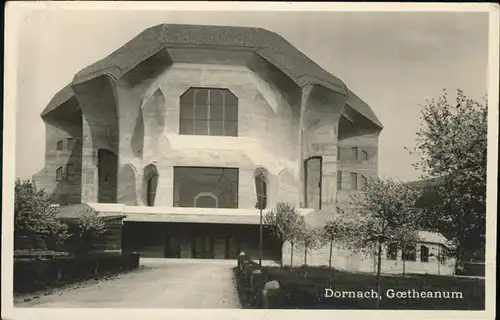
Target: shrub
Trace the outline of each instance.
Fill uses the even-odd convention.
[[[21,182],[18,178],[15,183],[14,222],[14,245],[15,249],[36,248],[42,249],[55,247],[69,237],[68,226],[57,219],[57,209],[52,206],[52,202],[49,195],[42,189],[37,189],[33,182],[29,180]]]

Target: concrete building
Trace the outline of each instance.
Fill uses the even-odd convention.
[[[336,212],[338,204],[362,187],[368,178],[377,176],[378,137],[383,127],[369,106],[336,77],[321,68],[280,36],[260,28],[184,25],[157,25],[146,30],[107,57],[79,71],[71,83],[55,95],[41,115],[46,127],[46,166],[33,177],[37,185],[48,190],[61,206],[86,202],[104,215],[123,215],[123,248],[139,251],[143,256],[213,258],[235,258],[240,250],[257,253],[259,213],[256,209],[256,174],[262,171],[267,195],[267,209],[281,200],[294,204],[307,221],[321,222]],[[283,250],[265,233],[265,259],[280,259]]]

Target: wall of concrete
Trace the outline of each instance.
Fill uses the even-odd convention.
[[[53,198],[57,202],[62,204],[79,203],[81,200],[81,171],[82,137],[81,114],[78,110],[78,105],[76,100],[72,99],[65,104],[59,113],[50,114],[44,119],[46,144],[45,147],[45,167],[40,171],[33,175],[33,179],[37,187],[45,189]],[[56,173],[59,167],[62,169],[62,181],[56,181]],[[57,150],[58,141],[62,143],[62,150]],[[68,165],[72,166],[71,172],[68,172]],[[67,139],[73,139],[72,143]]]
[[[420,244],[417,245],[416,261],[405,261],[403,263],[401,250],[398,251],[397,260],[391,260],[387,259],[387,252],[384,247],[382,254],[381,268],[382,273],[395,274],[403,274],[403,269],[406,274],[414,273],[419,274],[454,275],[455,262],[454,259],[447,259],[438,263],[437,257],[441,244],[424,243],[429,249],[430,256],[428,262],[420,262]],[[347,250],[343,250],[334,244],[332,252],[332,267],[339,270],[343,270],[359,272],[376,272],[376,255],[367,253],[358,253]],[[308,253],[307,262],[309,266],[329,266],[330,247],[329,244]],[[304,249],[294,246],[293,257],[292,262],[294,266],[299,266],[304,265]],[[284,265],[290,266],[291,252],[291,244],[287,242],[283,245],[282,254]]]
[[[143,171],[146,166],[153,163],[158,167],[159,179],[155,206],[173,206],[173,166],[198,166],[239,167],[239,208],[253,208],[256,202],[254,176],[254,170],[259,166],[266,168],[268,173],[269,206],[273,206],[279,199],[285,199],[299,206],[300,199],[300,163],[298,123],[300,100],[292,101],[289,95],[285,97],[273,83],[267,82],[254,72],[245,67],[213,65],[174,64],[152,79],[148,79],[132,87],[127,83],[121,81],[117,91],[120,127],[120,146],[119,161],[121,165],[131,165],[136,168],[136,185],[140,190]],[[196,136],[179,135],[179,118],[180,96],[191,87],[205,87],[228,88],[238,99],[238,137]],[[118,199],[135,198],[122,193],[130,193],[133,188],[120,188]],[[130,170],[119,175],[119,181],[130,181]],[[134,138],[144,129],[144,141]],[[143,205],[139,199],[138,204]]]

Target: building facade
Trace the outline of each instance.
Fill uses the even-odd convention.
[[[368,105],[351,91],[341,80],[325,71],[277,34],[257,28],[181,25],[159,25],[146,30],[109,56],[78,72],[71,83],[55,95],[41,115],[46,127],[46,165],[34,178],[37,185],[46,189],[61,206],[86,202],[104,215],[124,215],[123,249],[139,251],[143,256],[193,258],[235,258],[240,250],[258,252],[259,212],[256,208],[258,179],[264,180],[268,209],[280,201],[286,201],[296,206],[306,220],[320,223],[331,216],[350,194],[361,189],[368,178],[377,176],[378,138],[382,125]],[[280,259],[284,249],[264,233],[265,259]]]

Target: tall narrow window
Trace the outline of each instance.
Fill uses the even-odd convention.
[[[358,174],[356,173],[351,173],[351,189],[353,190],[357,190],[358,188],[358,184],[357,182],[358,178]]]
[[[427,246],[423,245],[421,246],[420,255],[420,261],[423,262],[429,262],[429,248]]]
[[[201,135],[224,136],[237,136],[238,128],[238,99],[227,89],[195,88],[191,88],[180,97],[180,134],[187,135]]]
[[[305,195],[305,199],[306,207],[309,208],[321,209],[322,177],[322,157],[311,157],[304,162],[305,174],[304,179]]]
[[[396,244],[390,244],[387,249],[387,259],[390,260],[397,260],[397,249],[398,249]]]
[[[362,159],[363,161],[367,161],[368,159],[368,153],[366,151],[362,150]]]
[[[67,149],[68,151],[72,151],[73,147],[74,149],[75,139],[73,138],[67,138]]]
[[[365,176],[361,175],[361,184],[360,189],[362,190],[366,188],[367,182],[367,178]]]
[[[63,141],[61,140],[57,142],[56,146],[56,150],[61,151],[63,148]]]
[[[256,208],[259,209],[266,209],[267,205],[267,190],[266,173],[265,169],[261,168],[258,168],[255,173],[255,177],[256,195],[257,199]]]
[[[340,158],[340,154],[341,150],[340,147],[337,147],[337,159],[339,162]]]
[[[337,190],[341,190],[342,188],[342,171],[337,171]]]
[[[152,174],[147,181],[147,206],[154,206],[155,199],[156,193],[156,189],[158,177],[158,175],[154,174]]]
[[[58,167],[56,170],[56,181],[61,182],[59,181],[63,181],[63,167]]]
[[[352,147],[352,159],[354,160],[358,160],[358,147]]]

